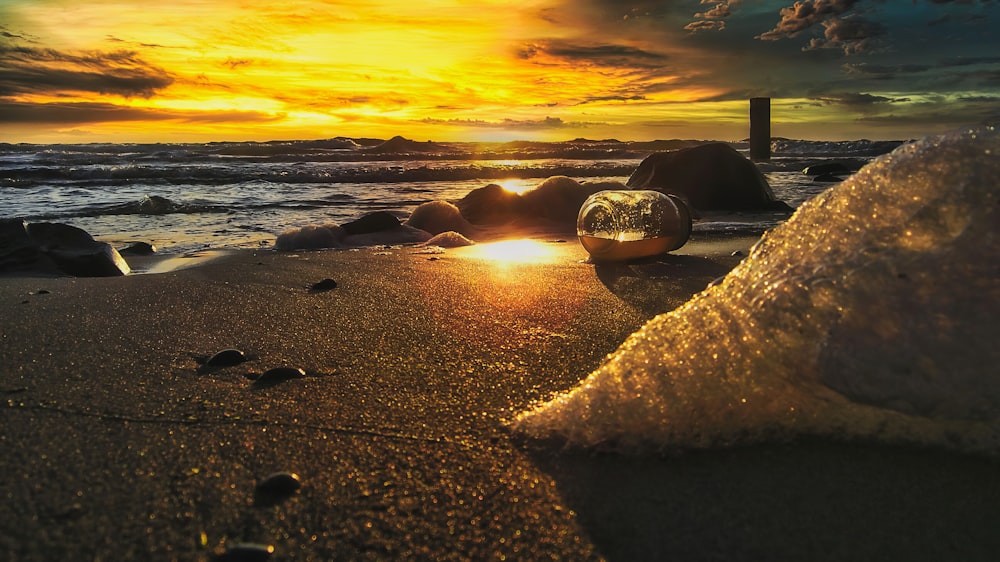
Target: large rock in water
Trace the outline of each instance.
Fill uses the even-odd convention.
[[[866,166],[850,178],[803,204],[789,220],[767,233],[737,268],[681,307],[650,320],[577,387],[518,416],[513,427],[531,437],[564,439],[583,446],[638,448],[708,447],[809,435],[869,439],[943,446],[1000,456],[1000,259],[1000,130],[985,128],[931,138],[906,145]]]
[[[628,179],[626,185],[631,189],[648,189],[678,195],[697,211],[792,211],[791,207],[781,201],[776,200],[765,178],[752,162],[724,143],[711,143],[675,151],[655,153],[646,157]]]
[[[598,183],[588,183],[582,184],[568,177],[562,176],[551,176],[532,189],[520,194],[511,192],[496,184],[492,184],[473,190],[455,204],[464,218],[474,225],[527,224],[545,224],[572,227],[582,204],[590,195],[602,189],[621,189],[625,187],[620,184]]]
[[[76,227],[58,223],[27,223],[19,219],[7,219],[0,222],[0,273],[16,272],[87,277],[121,276],[130,273],[130,267],[117,251],[108,244],[96,241],[85,231]]]

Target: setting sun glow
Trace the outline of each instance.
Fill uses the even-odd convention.
[[[562,141],[576,138],[638,140],[681,138],[739,139],[747,136],[748,97],[772,96],[773,134],[792,137],[906,138],[908,129],[919,132],[995,116],[997,60],[980,54],[997,51],[986,2],[916,2],[905,10],[892,3],[833,2],[838,8],[797,21],[795,9],[780,10],[782,2],[719,1],[710,11],[699,6],[709,1],[628,3],[567,0],[428,0],[420,3],[395,0],[161,0],[131,1],[7,0],[0,3],[0,137],[12,142],[178,142],[316,139],[340,136],[387,139],[398,134],[419,141]],[[935,23],[935,42],[913,33],[885,33],[890,22],[901,31],[913,28],[912,18]],[[882,19],[861,25],[862,16]],[[937,59],[940,70],[925,62]]]

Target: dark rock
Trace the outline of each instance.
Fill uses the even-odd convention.
[[[457,205],[444,201],[432,201],[419,205],[403,224],[423,230],[433,235],[437,235],[445,232],[454,231],[468,237],[474,235],[475,227],[462,215]]]
[[[519,196],[497,184],[490,184],[471,191],[455,204],[463,217],[471,223],[476,224],[498,225],[509,222],[516,217],[516,209]]]
[[[849,163],[836,161],[834,162],[827,162],[810,165],[803,169],[802,173],[806,175],[816,176],[845,174],[850,174],[857,170],[860,166],[856,163]]]
[[[332,279],[328,278],[315,283],[310,286],[310,290],[316,292],[326,291],[334,289],[338,286],[336,281]]]
[[[445,148],[440,144],[429,141],[425,142],[414,141],[398,135],[378,145],[365,149],[367,152],[396,154],[397,153],[421,153],[442,151]]]
[[[236,349],[226,349],[216,353],[206,360],[204,364],[207,366],[214,367],[234,366],[244,362],[248,359],[244,352]]]
[[[363,216],[360,218],[342,225],[341,226],[347,235],[365,234],[383,231],[399,227],[401,224],[398,218],[394,215],[385,211],[378,211]]]
[[[254,491],[258,494],[268,496],[289,496],[295,493],[302,485],[298,475],[293,472],[279,472],[269,476],[258,483],[257,487]]]
[[[269,560],[275,549],[272,545],[268,545],[247,543],[233,545],[213,558],[217,562],[264,562]]]
[[[147,242],[138,241],[140,242],[135,242],[124,248],[118,251],[121,255],[140,256],[145,256],[154,254],[156,250],[155,246]]]
[[[96,241],[85,230],[59,223],[27,223],[18,219],[7,219],[0,222],[0,273],[13,271],[48,274],[65,274],[82,277],[120,276],[130,273],[129,266],[117,251],[108,244]]]
[[[259,388],[265,388],[273,386],[292,379],[304,378],[306,375],[303,369],[291,367],[280,367],[271,369],[265,372],[254,381],[253,386]]]
[[[552,176],[533,189],[525,192],[520,196],[519,215],[531,219],[543,219],[560,223],[575,224],[580,209],[587,197],[597,191],[564,176]]]
[[[650,189],[676,195],[683,199],[696,211],[792,211],[791,207],[781,201],[776,200],[764,176],[753,163],[727,144],[721,143],[711,143],[675,151],[656,153],[647,156],[629,178],[626,184],[629,189]]]
[[[835,183],[843,181],[843,178],[837,176],[832,174],[825,174],[815,177],[812,181],[816,182]]]

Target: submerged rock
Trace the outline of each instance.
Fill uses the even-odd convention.
[[[629,189],[652,189],[679,196],[697,211],[792,211],[791,207],[781,201],[776,200],[765,178],[753,163],[727,144],[721,143],[710,143],[675,151],[650,154],[645,158],[627,180],[626,184]]]

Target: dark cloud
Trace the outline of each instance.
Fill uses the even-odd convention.
[[[498,121],[490,121],[474,119],[438,119],[428,118],[418,121],[425,124],[443,124],[477,128],[498,129],[537,130],[570,128],[591,127],[601,123],[577,122],[567,122],[557,117],[546,117],[539,120],[527,120],[505,119]]]
[[[843,14],[853,8],[860,0],[806,0],[796,2],[790,7],[782,8],[779,13],[781,18],[774,28],[757,36],[758,39],[767,40],[776,40],[795,36],[803,31],[823,22],[832,17]]]
[[[842,70],[847,74],[867,78],[881,80],[894,79],[903,75],[909,75],[926,72],[934,68],[933,66],[925,64],[912,64],[884,65],[864,63],[846,63],[841,66]]]
[[[37,48],[15,41],[2,41],[0,45],[0,96],[11,96],[21,94],[43,94],[56,95],[69,92],[92,92],[130,97],[135,96],[148,97],[173,83],[174,77],[163,69],[144,61],[136,52],[127,50],[69,53],[47,48]]]
[[[725,22],[719,21],[700,20],[689,23],[685,25],[684,29],[691,32],[710,31],[717,31],[725,28]]]
[[[533,43],[522,48],[518,53],[519,58],[541,63],[567,63],[575,66],[586,65],[608,67],[645,69],[662,67],[669,59],[664,55],[624,45],[606,44],[597,44],[591,45],[554,40],[546,40]]]
[[[821,23],[825,30],[823,38],[813,38],[805,49],[808,50],[829,48],[842,49],[845,55],[859,54],[872,51],[879,46],[879,39],[887,33],[886,28],[880,23],[867,20],[859,16],[842,18],[831,18]]]
[[[245,58],[235,59],[230,57],[223,61],[222,65],[227,67],[233,70],[241,66],[248,66],[254,63],[253,59],[249,59]]]
[[[577,105],[582,105],[590,103],[594,103],[614,101],[620,101],[624,102],[631,101],[642,101],[647,99],[646,96],[636,94],[632,95],[618,95],[596,96],[587,99],[578,103]]]
[[[128,107],[109,103],[82,102],[44,103],[10,102],[0,101],[0,123],[8,124],[29,123],[65,126],[92,123],[142,121],[158,121],[173,120],[185,122],[213,123],[250,122],[266,122],[282,119],[283,115],[271,115],[258,112],[242,111],[197,112]]]
[[[909,102],[910,98],[892,98],[864,93],[842,93],[815,97],[810,99],[829,105],[840,105],[847,106],[859,109],[879,104],[896,103]]]

